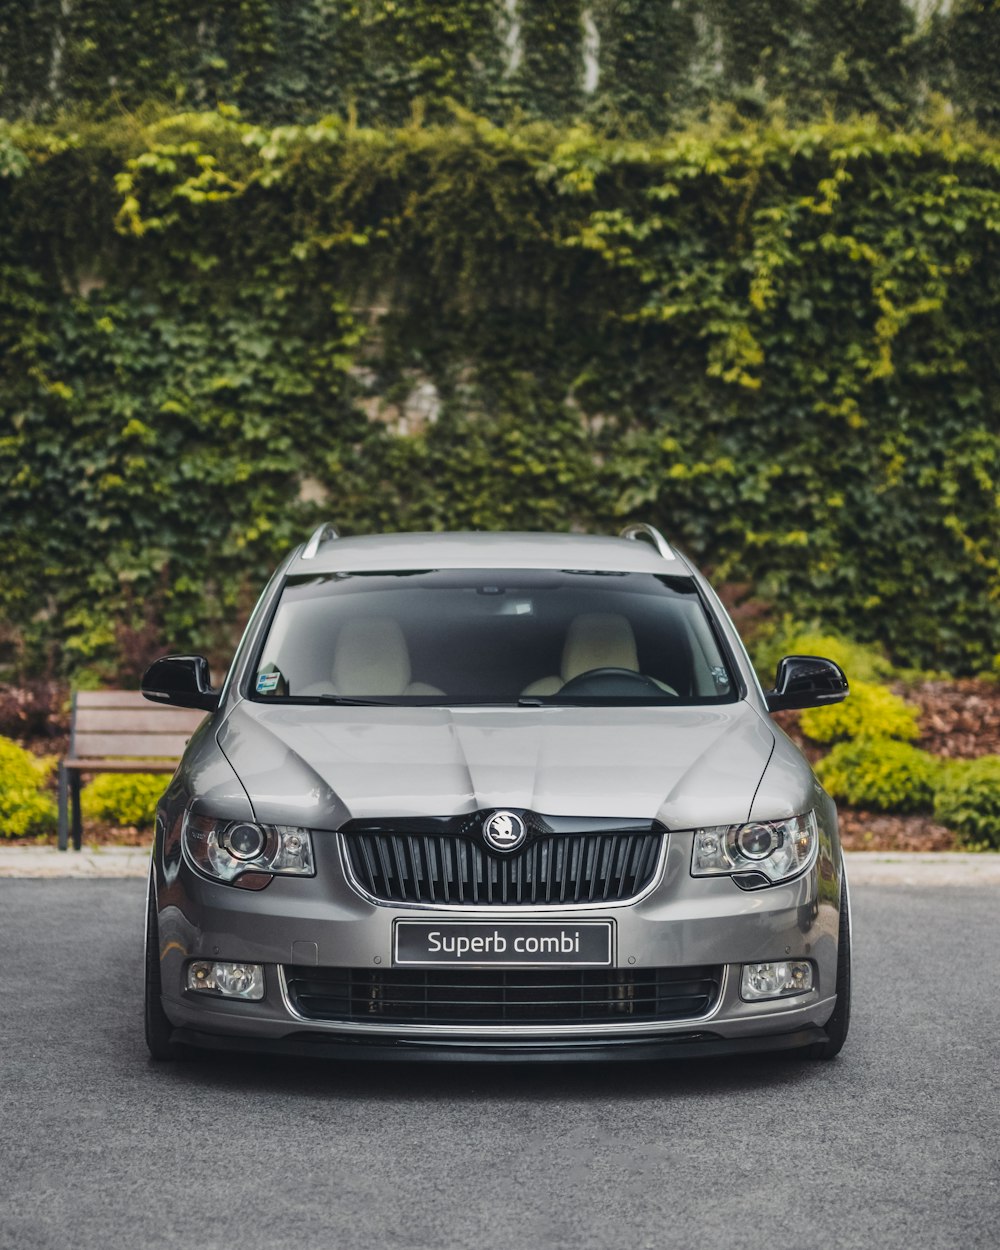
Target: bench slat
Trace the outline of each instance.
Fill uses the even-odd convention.
[[[68,759],[64,761],[65,768],[77,772],[112,773],[144,772],[153,773],[173,773],[176,769],[178,761],[174,759],[159,759],[152,758],[139,760],[127,759]]]
[[[74,695],[77,708],[111,707],[128,708],[147,708],[153,706],[139,691],[113,690],[101,691],[79,691]]]
[[[205,713],[198,710],[160,708],[147,704],[146,709],[85,708],[78,710],[75,723],[77,734],[99,732],[114,732],[134,734],[192,733],[204,718]]]
[[[134,735],[124,733],[77,733],[74,742],[74,758],[84,758],[101,759],[115,756],[168,758],[181,756],[186,748],[188,735],[180,734]]]

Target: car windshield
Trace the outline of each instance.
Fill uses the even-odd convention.
[[[288,578],[274,613],[246,693],[253,699],[270,701],[416,704],[633,704],[699,705],[734,701],[735,681],[691,578],[649,574],[560,570],[444,570],[336,574]]]

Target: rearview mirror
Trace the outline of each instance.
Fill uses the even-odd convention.
[[[156,661],[146,670],[141,682],[141,691],[144,697],[156,703],[213,711],[218,707],[219,695],[211,686],[209,665],[205,657],[198,655],[166,656]]]
[[[793,655],[784,657],[778,665],[774,689],[766,692],[765,697],[769,711],[811,708],[842,702],[850,691],[844,671],[833,661],[818,657]]]

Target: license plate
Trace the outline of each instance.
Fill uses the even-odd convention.
[[[395,923],[393,961],[395,965],[446,966],[505,966],[560,965],[607,966],[612,965],[613,927],[611,921],[547,922],[512,923],[504,922],[421,922],[402,920]]]

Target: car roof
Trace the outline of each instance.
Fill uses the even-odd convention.
[[[687,575],[690,569],[670,550],[669,558],[649,542],[613,537],[558,533],[492,532],[411,532],[347,537],[331,537],[316,544],[315,555],[304,556],[308,546],[300,547],[285,572],[290,575],[442,568],[479,568],[566,569]]]

